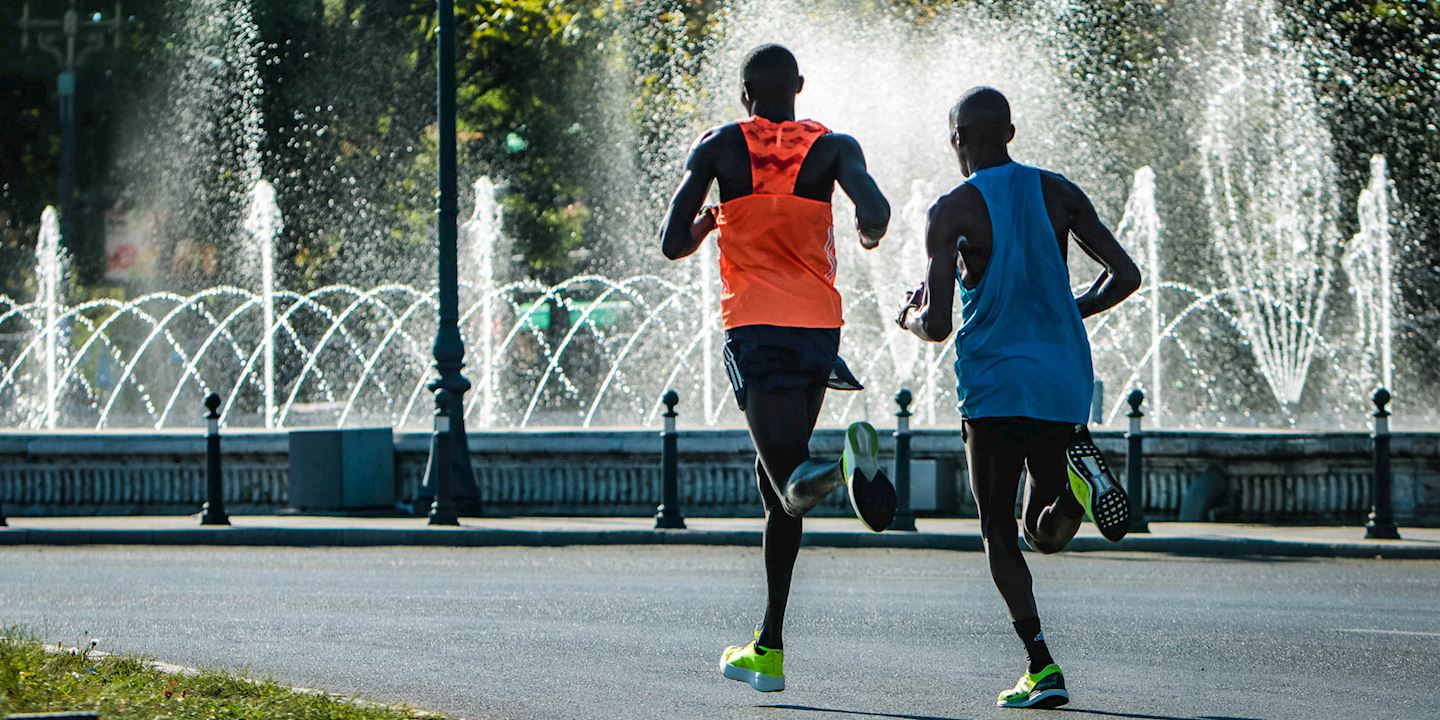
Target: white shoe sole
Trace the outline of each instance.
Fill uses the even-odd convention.
[[[748,684],[758,692],[779,692],[785,689],[784,677],[775,677],[761,674],[755,671],[722,662],[722,672],[725,678]]]
[[[1064,689],[1058,688],[1044,691],[1019,701],[1007,702],[997,700],[996,707],[1017,708],[1029,708],[1043,705],[1047,709],[1061,706],[1069,702],[1068,692]]]
[[[858,422],[851,425],[846,432],[846,455],[849,460],[841,465],[851,465],[845,481],[849,489],[848,495],[853,512],[866,528],[874,532],[883,532],[893,521],[894,514],[893,499],[893,487],[883,471],[878,458],[879,443],[878,432],[866,422]],[[857,489],[854,484],[855,474],[863,477],[867,483],[880,482],[889,489],[892,505],[888,510],[888,515],[875,519],[878,524],[872,524],[862,511],[857,495]]]
[[[869,423],[855,423],[847,429],[847,435],[853,438],[853,444],[855,452],[852,456],[855,468],[868,478],[873,478],[880,470],[880,465],[878,461],[878,452],[879,446],[878,433]]]
[[[1131,523],[1129,500],[1124,490],[1114,479],[1100,452],[1090,442],[1083,445],[1071,445],[1067,450],[1067,464],[1070,474],[1088,487],[1091,507],[1086,510],[1091,520],[1109,541],[1118,542],[1127,534]]]

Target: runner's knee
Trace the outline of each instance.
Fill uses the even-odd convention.
[[[757,475],[768,479],[770,486],[778,490],[784,487],[792,474],[809,456],[808,439],[801,437],[774,437],[764,438],[757,436],[753,439],[757,448]]]
[[[757,487],[760,493],[764,510],[768,513],[775,512],[784,513],[778,496],[763,463],[758,455],[755,464]]]

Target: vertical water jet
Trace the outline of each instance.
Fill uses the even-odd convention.
[[[36,262],[37,300],[43,307],[44,326],[41,330],[43,341],[44,400],[42,413],[42,426],[53,430],[57,424],[57,408],[59,388],[60,337],[59,317],[64,299],[62,287],[65,279],[65,254],[60,244],[61,236],[58,213],[53,206],[47,206],[42,213],[40,232],[38,236],[35,254]]]
[[[283,218],[276,201],[276,191],[269,181],[260,180],[252,188],[249,198],[249,206],[243,227],[260,261],[260,297],[262,314],[263,396],[263,426],[268,429],[274,428],[276,419],[275,390],[275,288],[274,247],[277,236],[283,227]]]
[[[460,227],[467,251],[464,271],[475,290],[480,304],[479,349],[482,368],[478,393],[480,427],[494,427],[497,388],[496,375],[496,307],[495,256],[499,247],[502,217],[494,183],[487,175],[476,179],[473,185],[475,202],[471,217]]]
[[[1393,240],[1395,224],[1393,207],[1399,206],[1394,185],[1389,178],[1386,157],[1376,154],[1370,160],[1370,180],[1357,199],[1356,208],[1359,228],[1345,248],[1341,261],[1349,280],[1356,313],[1356,341],[1361,367],[1354,370],[1362,377],[1372,378],[1385,388],[1393,388],[1393,331],[1395,294]]]
[[[1164,325],[1163,308],[1161,303],[1160,236],[1162,227],[1155,200],[1155,173],[1151,167],[1145,166],[1135,171],[1130,195],[1120,224],[1116,229],[1116,236],[1126,247],[1143,247],[1145,268],[1144,283],[1148,288],[1148,329],[1151,378],[1149,387],[1150,415],[1153,423],[1159,424],[1161,420],[1162,402],[1163,365],[1161,352],[1162,332]]]

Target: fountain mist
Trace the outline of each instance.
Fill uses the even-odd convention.
[[[654,424],[665,388],[676,387],[706,425],[739,423],[720,368],[716,257],[712,243],[683,264],[665,264],[654,247],[653,233],[690,141],[704,128],[736,118],[737,68],[746,50],[762,41],[781,41],[795,49],[807,80],[798,110],[858,139],[896,211],[891,232],[878,252],[862,252],[852,237],[853,208],[839,195],[834,206],[847,320],[843,352],[871,392],[830,396],[822,423],[839,423],[874,410],[888,414],[889,394],[900,384],[915,389],[917,423],[955,423],[951,346],[921,345],[890,322],[902,292],[923,276],[926,209],[962,178],[947,143],[946,112],[953,99],[974,83],[998,86],[1010,97],[1017,119],[1016,159],[1063,172],[1091,192],[1102,214],[1146,269],[1146,285],[1129,303],[1088,322],[1099,380],[1117,391],[1105,403],[1103,418],[1114,421],[1126,387],[1146,385],[1151,416],[1171,426],[1298,423],[1334,427],[1373,381],[1392,383],[1397,202],[1379,156],[1358,206],[1361,231],[1342,243],[1333,145],[1306,72],[1308,47],[1285,34],[1273,2],[1227,1],[1195,36],[1197,62],[1176,87],[1199,89],[1195,126],[1164,142],[1191,142],[1199,161],[1198,219],[1157,203],[1157,192],[1191,179],[1146,166],[1123,178],[1101,171],[1113,163],[1116,129],[1101,122],[1066,58],[1069,3],[953,6],[922,19],[793,1],[726,3],[706,47],[693,47],[675,15],[639,8],[621,18],[619,43],[633,53],[653,45],[677,49],[653,92],[638,99],[625,67],[597,80],[610,183],[593,208],[604,244],[588,248],[596,270],[549,284],[513,275],[494,182],[476,180],[473,212],[462,227],[461,324],[476,385],[465,410],[471,427]],[[199,159],[246,183],[177,194],[203,237],[232,238],[234,284],[66,305],[59,249],[43,241],[37,252],[38,295],[31,304],[0,297],[0,327],[20,326],[31,339],[16,351],[0,350],[0,401],[0,424],[46,427],[175,426],[199,422],[191,400],[212,389],[225,395],[224,423],[267,427],[375,424],[418,427],[427,421],[434,289],[388,273],[307,290],[283,289],[274,246],[284,224],[274,188],[260,179],[258,48],[246,5],[207,0],[187,19],[188,36],[214,53],[194,52],[181,78],[201,89],[182,115],[194,128],[167,159]],[[1355,307],[1328,308],[1338,258]],[[1079,252],[1071,254],[1078,281],[1095,270]],[[183,186],[182,161],[161,170]],[[307,210],[285,207],[293,225]]]
[[[1339,217],[1333,142],[1318,112],[1318,103],[1299,50],[1288,40],[1271,1],[1230,0],[1225,4],[1218,46],[1209,61],[1210,94],[1206,103],[1199,141],[1206,200],[1223,276],[1236,285],[1232,299],[1238,306],[1242,330],[1276,399],[1284,406],[1299,404],[1313,358],[1319,348],[1339,237],[1335,221]]]

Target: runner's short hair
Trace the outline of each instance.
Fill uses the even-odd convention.
[[[771,43],[758,46],[748,53],[742,66],[742,80],[752,99],[763,101],[782,100],[794,95],[798,90],[800,74],[797,61],[792,52],[778,44]]]
[[[965,128],[981,138],[991,141],[1005,142],[1008,138],[1009,129],[1012,123],[1010,106],[1007,99],[998,89],[988,86],[976,86],[966,91],[953,106],[950,113],[951,128],[956,129]]]

